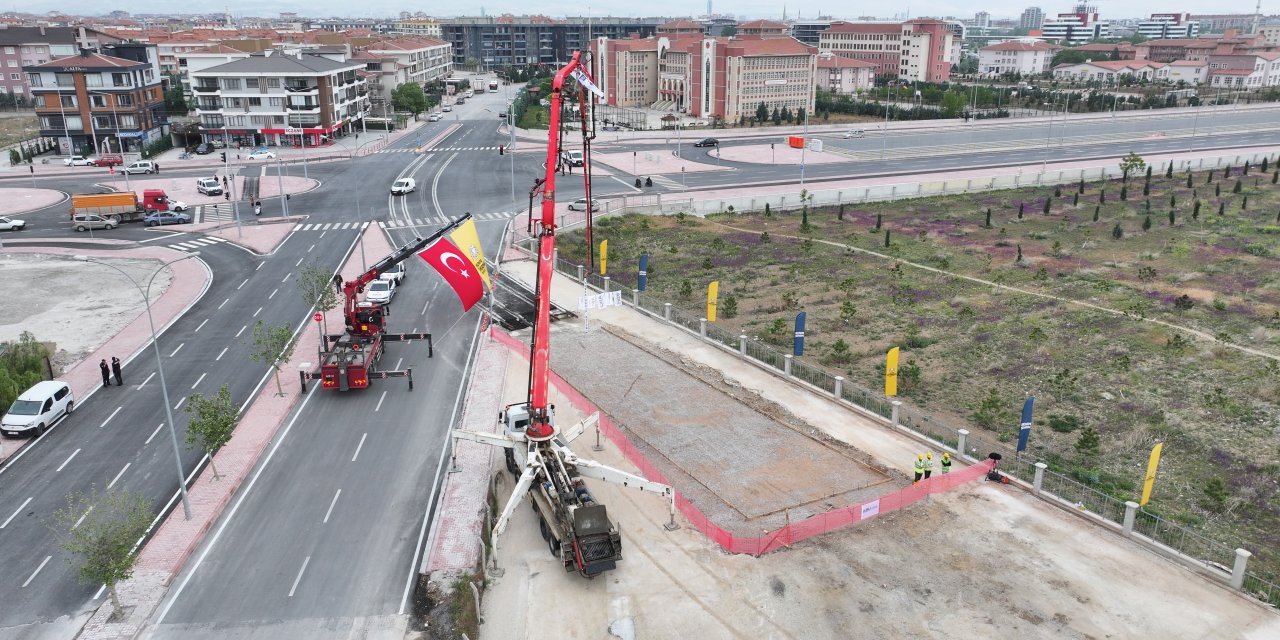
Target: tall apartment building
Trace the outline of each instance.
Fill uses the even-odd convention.
[[[120,38],[82,27],[10,27],[0,28],[0,92],[30,99],[31,93],[26,74],[21,69],[26,66],[45,63],[53,59],[76,55],[83,49],[98,50],[105,44],[123,42]]]
[[[443,39],[451,44],[454,65],[478,65],[487,68],[534,64],[554,65],[566,62],[574,52],[590,46],[593,38],[604,37],[614,40],[628,38],[633,34],[643,38],[655,35],[659,20],[610,17],[571,17],[559,21],[542,16],[502,16],[459,17],[442,24]]]
[[[817,20],[797,20],[791,24],[791,36],[804,44],[815,47],[819,46],[821,33],[831,26],[833,21],[829,19],[819,19]]]
[[[1067,13],[1059,14],[1055,17],[1044,20],[1041,27],[1041,32],[1044,39],[1054,41],[1065,46],[1083,44],[1094,40],[1109,37],[1110,29],[1108,22],[1099,20],[1099,15],[1090,7],[1079,5],[1074,13]]]
[[[361,47],[376,56],[392,57],[404,72],[407,82],[422,84],[451,75],[453,68],[453,60],[450,43],[441,40],[430,38],[401,38],[389,40],[383,40]]]
[[[954,40],[954,36],[947,22],[929,19],[917,19],[901,23],[878,22],[860,23],[837,22],[821,34],[819,51],[874,63],[877,67],[876,75],[931,82],[949,81]]]
[[[1032,30],[1041,28],[1044,18],[1044,13],[1042,9],[1038,7],[1028,7],[1022,13],[1019,22],[1019,28]]]
[[[366,64],[357,60],[339,61],[318,55],[267,50],[248,57],[191,73],[201,133],[207,140],[226,137],[243,145],[274,144],[296,144],[303,136],[307,146],[320,144],[320,136],[334,137],[353,132],[368,111],[369,99],[363,72]]]
[[[1152,14],[1150,18],[1139,22],[1137,30],[1138,34],[1149,39],[1180,38],[1195,38],[1199,36],[1200,23],[1190,19],[1190,14],[1180,13],[1166,13],[1162,14]]]
[[[431,38],[436,39],[442,39],[443,35],[442,25],[440,21],[431,19],[405,19],[394,22],[392,32],[396,34]]]
[[[65,154],[77,152],[87,146],[97,150],[137,149],[148,140],[159,136],[164,118],[163,90],[157,62],[151,46],[151,55],[141,54],[146,61],[104,55],[84,49],[78,54],[23,67],[36,105],[36,114],[40,121],[41,135],[58,138],[61,152]],[[131,49],[125,52],[136,56],[136,52]],[[147,45],[132,45],[143,48]]]
[[[991,17],[989,12],[984,11],[980,11],[975,14],[973,21],[973,26],[982,29],[986,29],[990,27],[991,23]]]
[[[1255,19],[1255,14],[1190,14],[1189,19],[1199,23],[1200,33],[1213,34],[1225,33],[1229,29],[1236,29],[1246,33],[1252,30],[1252,26]],[[1262,22],[1270,22],[1278,17],[1263,15]]]

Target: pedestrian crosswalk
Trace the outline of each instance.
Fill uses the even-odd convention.
[[[195,214],[193,217],[193,221],[198,223],[203,222],[228,222],[236,220],[233,205],[230,203],[216,203],[214,204],[202,205],[195,207]],[[252,214],[251,209],[247,210],[242,207],[241,213],[242,217],[246,212]]]
[[[426,218],[428,219],[415,218],[404,220],[396,220],[380,221],[379,226],[384,229],[393,228],[400,228],[434,226],[448,223],[454,218],[452,217],[447,220]],[[472,214],[472,218],[477,221],[496,221],[507,220],[515,216],[517,213],[509,212],[496,212],[488,213]]]
[[[435,147],[423,149],[424,152],[440,152],[463,151],[497,151],[500,146],[493,146],[457,147]],[[411,147],[409,148],[389,148],[380,150],[375,153],[414,153],[418,149]]]
[[[214,236],[205,236],[197,238],[193,237],[179,242],[174,242],[167,245],[168,247],[185,251],[195,251],[202,247],[213,245],[227,241],[222,238]]]
[[[348,222],[346,223],[314,223],[302,224],[297,227],[295,231],[312,231],[349,230],[362,229],[366,228],[369,224],[368,222]]]
[[[660,175],[650,176],[657,187],[658,186],[664,187],[670,190],[679,190],[683,188],[679,181]]]

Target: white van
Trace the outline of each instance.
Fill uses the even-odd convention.
[[[151,161],[142,160],[144,161],[137,161],[122,169],[123,172],[130,174],[152,174],[155,170],[154,163]]]
[[[564,160],[571,166],[582,166],[584,163],[584,156],[582,150],[571,150],[564,152]]]
[[[6,436],[17,436],[25,434],[41,435],[60,418],[71,413],[74,408],[74,399],[72,391],[66,383],[57,380],[39,382],[19,396],[0,420],[0,431]]]
[[[391,195],[406,195],[416,190],[416,181],[412,178],[403,178],[395,181],[390,189]]]

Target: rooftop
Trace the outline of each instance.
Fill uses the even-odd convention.
[[[302,75],[310,75],[348,69],[360,63],[341,62],[320,56],[307,54],[292,55],[270,50],[265,52],[253,54],[245,58],[209,68],[198,73],[248,73],[252,72],[271,73],[296,73]]]
[[[59,58],[40,64],[24,66],[25,69],[37,71],[43,70],[50,71],[61,71],[99,69],[110,69],[148,67],[147,63],[89,52],[85,52],[78,55]]]

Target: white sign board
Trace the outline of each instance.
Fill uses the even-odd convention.
[[[787,85],[787,79],[773,79],[771,80],[766,80],[764,84],[768,86],[781,85]]]
[[[601,309],[613,306],[622,306],[622,291],[614,291],[590,296],[583,296],[579,298],[579,311],[587,311],[593,309]]]
[[[861,506],[860,519],[864,520],[879,514],[879,499],[866,503]]]
[[[285,128],[285,135],[302,135],[304,130],[300,128]]]

